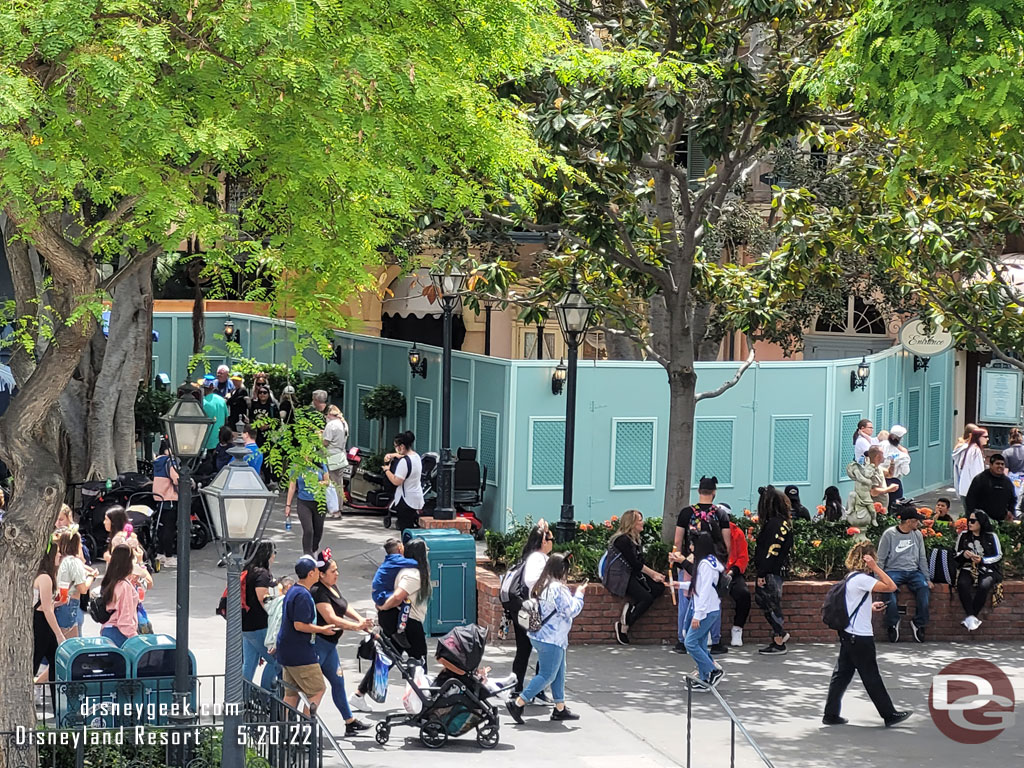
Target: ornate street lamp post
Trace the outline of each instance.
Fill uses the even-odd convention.
[[[435,514],[436,519],[454,519],[455,513],[453,502],[454,464],[451,447],[451,391],[452,317],[455,308],[460,300],[467,276],[459,270],[434,268],[430,274],[435,295],[441,303],[444,321],[443,334],[442,378],[442,435],[440,455],[441,469],[438,478],[438,498]]]

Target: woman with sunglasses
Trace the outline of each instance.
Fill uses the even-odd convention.
[[[531,530],[524,545],[520,561],[523,565],[522,582],[525,591],[528,595],[541,576],[553,547],[554,536],[545,520],[541,519]],[[524,688],[526,672],[533,649],[527,630],[521,627],[515,616],[510,616],[516,644],[516,652],[512,667],[517,681],[512,695],[519,695]]]
[[[992,592],[1002,580],[1001,560],[1002,554],[999,540],[988,515],[980,510],[974,510],[967,515],[968,527],[957,539],[955,560],[960,567],[957,579],[957,590],[966,615],[961,623],[970,631],[978,629],[983,623],[978,617]]]

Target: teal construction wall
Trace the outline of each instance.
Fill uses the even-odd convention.
[[[868,358],[870,373],[866,390],[850,391],[850,375],[860,360],[810,361],[755,363],[734,387],[718,398],[700,401],[696,410],[693,477],[715,474],[719,479],[719,499],[739,509],[756,505],[757,486],[797,484],[805,505],[814,510],[828,485],[838,485],[844,498],[852,487],[843,470],[853,454],[852,433],[859,418],[872,418],[878,431],[899,422],[909,429],[904,442],[911,454],[911,475],[903,481],[909,495],[949,482],[950,469],[953,351],[933,357],[926,371],[913,372],[913,356],[894,348]],[[482,518],[489,527],[501,529],[518,520],[558,517],[561,501],[565,398],[550,391],[555,361],[513,361],[456,352],[453,357],[452,447],[477,446],[479,461],[489,469]],[[650,515],[661,515],[668,444],[669,389],[665,372],[658,364],[645,362],[583,361],[579,366],[573,500],[578,521],[603,521],[631,507]],[[377,432],[358,407],[359,398],[378,383],[394,384],[407,393],[407,416],[388,426],[385,440],[401,428],[415,431],[418,451],[438,450],[440,442],[441,350],[421,347],[428,362],[428,378],[412,378],[406,358],[410,344],[338,332],[334,342],[342,347],[341,365],[310,356],[314,372],[334,371],[346,385],[340,405],[350,423],[355,444],[376,448]],[[290,324],[262,317],[231,313],[246,354],[268,363],[289,363],[294,353]],[[183,381],[191,347],[191,315],[184,313],[158,313],[153,320],[161,339],[153,345],[154,371],[168,373],[173,381]],[[210,313],[205,320],[212,367],[226,361],[222,332],[226,313]],[[698,364],[699,390],[713,389],[733,375],[737,364],[716,362]]]

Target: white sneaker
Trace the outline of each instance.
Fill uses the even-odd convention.
[[[970,631],[972,630],[972,622],[973,616],[966,616],[960,623],[966,628]]]
[[[369,713],[373,711],[370,705],[369,701],[365,695],[352,694],[349,699],[349,704],[351,709]]]
[[[734,625],[731,629],[731,641],[730,645],[734,647],[742,647],[743,643],[742,639],[743,633],[743,628]]]
[[[177,556],[160,556],[157,558],[161,561],[162,567],[170,568],[177,567]]]
[[[977,630],[981,626],[982,622],[981,620],[974,616],[971,616],[972,624],[971,631]]]

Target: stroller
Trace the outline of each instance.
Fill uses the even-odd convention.
[[[144,562],[152,573],[160,571],[159,563],[155,558],[155,535],[158,521],[154,511],[160,507],[161,498],[151,493],[151,479],[136,473],[124,473],[107,487],[107,481],[89,481],[76,484],[80,491],[81,501],[78,514],[78,520],[83,542],[94,558],[101,557],[107,545],[108,535],[104,525],[104,518],[108,509],[114,506],[124,507],[134,531],[145,553]]]
[[[379,634],[375,638],[379,649],[397,668],[421,706],[418,712],[391,714],[377,724],[375,734],[377,743],[383,745],[389,741],[391,729],[396,725],[408,725],[419,728],[419,737],[424,746],[431,749],[443,748],[450,736],[460,736],[475,728],[477,744],[483,749],[493,749],[499,742],[499,720],[497,708],[488,702],[489,698],[514,684],[514,676],[502,681],[492,682],[484,680],[478,671],[486,646],[487,629],[472,624],[454,628],[437,642],[436,658],[444,668],[431,686],[423,688],[415,683],[417,665],[407,660],[391,640]]]

